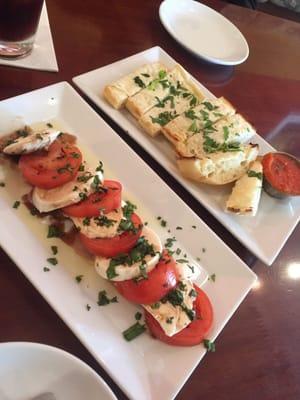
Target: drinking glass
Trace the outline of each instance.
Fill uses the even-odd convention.
[[[44,0],[0,0],[0,57],[8,58],[10,59],[23,57],[27,55],[32,51],[36,32],[38,27],[41,12]]]

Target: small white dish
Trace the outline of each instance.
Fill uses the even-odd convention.
[[[11,205],[31,189],[21,180],[19,170],[13,169],[0,193],[0,220],[5,229],[0,229],[0,245],[74,333],[127,395],[131,400],[173,399],[206,353],[203,345],[186,348],[172,347],[153,339],[147,332],[129,344],[123,339],[122,332],[134,323],[136,312],[142,309],[119,296],[112,284],[106,281],[96,274],[92,261],[57,238],[47,238],[48,227],[32,215],[22,203],[16,211]],[[137,205],[139,213],[159,235],[164,243],[167,237],[176,236],[177,242],[174,250],[179,247],[194,258],[200,257],[201,264],[208,273],[217,275],[215,281],[207,280],[202,287],[211,300],[214,310],[214,324],[207,338],[215,340],[255,282],[256,276],[233,252],[103,120],[80,96],[69,84],[63,82],[12,98],[0,102],[0,132],[10,131],[25,123],[29,125],[42,121],[51,122],[64,131],[76,134],[80,147],[91,160],[103,160],[106,178],[118,179],[123,185],[124,198],[130,199]],[[106,290],[110,298],[117,295],[119,302],[101,308],[97,304],[99,290]],[[52,244],[58,247],[58,264],[47,272],[43,270],[51,253]],[[158,222],[157,215],[168,221],[166,229]],[[80,285],[74,278],[83,275]],[[181,226],[183,230],[177,230],[176,226]]]
[[[74,356],[60,349],[46,345],[36,343],[24,342],[9,342],[0,344],[0,400],[22,400],[42,398],[46,398],[60,400],[80,400],[84,399],[93,400],[117,400],[113,393],[101,377],[94,372],[89,366]]]
[[[249,54],[249,48],[246,39],[235,25],[222,15],[211,8],[198,2],[191,0],[164,0],[160,6],[159,13],[160,19],[165,28],[174,39],[184,47],[207,61],[223,65],[234,65],[239,64],[245,61]]]
[[[129,135],[136,141],[206,208],[212,213],[217,220],[221,223],[242,243],[255,255],[267,265],[271,265],[300,220],[300,198],[292,198],[287,201],[283,201],[272,198],[263,192],[256,217],[246,217],[233,215],[224,212],[224,204],[230,192],[230,187],[216,187],[198,184],[186,179],[181,176],[175,161],[175,153],[170,144],[162,135],[156,138],[152,138],[142,129],[134,118],[125,110],[116,110],[106,101],[102,95],[105,86],[144,64],[159,61],[169,68],[175,67],[176,61],[161,48],[157,46],[111,64],[94,70],[73,78],[74,83],[99,107],[117,123]],[[250,140],[259,145],[261,155],[274,150],[273,147],[257,134]],[[195,79],[195,82],[206,97],[214,99],[215,95]],[[281,228],[274,231],[274,223]],[[235,108],[239,109],[239,104],[234,104]]]

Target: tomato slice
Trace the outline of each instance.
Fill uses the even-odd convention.
[[[100,238],[92,239],[80,233],[79,237],[82,243],[90,253],[100,256],[108,258],[114,257],[120,254],[127,253],[134,247],[141,234],[142,228],[142,222],[138,215],[134,214],[131,215],[131,219],[134,225],[137,230],[136,232],[126,231],[121,234],[111,238]]]
[[[103,184],[104,188],[108,191],[100,193],[100,192],[91,194],[87,199],[80,202],[76,204],[68,206],[63,209],[64,214],[69,216],[82,218],[87,217],[96,217],[100,215],[100,211],[107,214],[121,206],[121,198],[122,186],[119,182],[110,180],[105,180]]]
[[[160,325],[152,315],[145,310],[145,321],[152,335],[158,339],[170,345],[183,346],[191,346],[196,345],[202,342],[212,325],[213,319],[213,311],[211,303],[207,295],[198,287],[194,284],[194,288],[197,292],[197,297],[194,302],[194,309],[196,313],[196,319],[191,322],[185,329],[170,337],[166,335]]]
[[[263,167],[263,171],[265,178],[270,185],[275,189],[282,193],[294,195],[300,195],[300,162],[293,157],[283,153],[269,153],[264,156],[262,162]]]
[[[139,281],[131,280],[116,282],[114,284],[119,293],[124,296],[128,300],[140,304],[149,304],[157,302],[171,290],[175,288],[178,282],[179,278],[174,259],[164,250],[162,257],[154,269],[148,274],[148,278]]]
[[[31,154],[21,155],[19,162],[19,166],[23,175],[27,182],[34,186],[45,189],[51,189],[62,185],[74,179],[77,173],[82,160],[82,155],[80,151],[76,146],[70,145],[63,145],[58,141],[54,141],[49,148],[48,151],[42,150]]]

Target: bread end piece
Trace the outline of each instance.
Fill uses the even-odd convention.
[[[125,92],[118,88],[112,85],[106,85],[104,89],[103,94],[104,98],[116,109],[120,109],[124,106],[126,101],[128,97]]]

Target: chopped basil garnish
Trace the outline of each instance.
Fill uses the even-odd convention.
[[[103,290],[98,293],[98,300],[97,304],[100,306],[104,306],[109,304],[112,303],[117,303],[118,301],[117,296],[112,297],[114,298],[109,299],[107,296],[107,292],[104,290]]]
[[[81,172],[85,170],[85,168],[84,164],[81,164],[78,170]]]
[[[194,110],[192,109],[189,110],[184,113],[186,117],[192,120],[197,119],[199,119],[196,115]]]
[[[111,279],[117,276],[116,269],[117,266],[122,264],[130,266],[137,262],[142,262],[140,268],[142,277],[145,272],[145,265],[143,262],[144,258],[148,255],[152,256],[152,258],[156,254],[152,245],[142,236],[138,240],[136,244],[132,250],[127,254],[121,254],[117,256],[110,259],[109,267],[106,272],[107,278]]]
[[[55,255],[58,253],[58,247],[56,246],[51,246],[51,250],[54,256]]]
[[[165,78],[167,74],[166,70],[160,70],[158,74],[159,79],[164,79]]]
[[[136,322],[135,324],[130,327],[122,333],[124,338],[128,341],[130,341],[134,339],[146,331],[146,328],[144,324],[143,325],[139,322]]]
[[[208,339],[204,339],[203,342],[204,346],[207,350],[207,351],[211,352],[215,352],[215,344],[211,341]]]
[[[56,257],[50,257],[52,258],[48,258],[47,261],[48,263],[54,266],[57,265],[58,261]]]
[[[73,173],[73,169],[69,163],[66,164],[66,165],[62,167],[57,169],[57,171],[60,175],[61,174],[65,172]]]
[[[97,226],[106,227],[110,227],[114,225],[117,221],[112,219],[109,219],[107,216],[103,215],[102,216],[96,217],[95,216],[94,220],[97,225]]]
[[[92,178],[93,175],[89,172],[85,172],[84,174],[78,176],[77,179],[78,182],[82,182],[85,183]]]
[[[90,311],[91,307],[89,304],[86,304],[86,307],[87,311]]]
[[[79,283],[82,281],[83,277],[83,275],[77,275],[75,278],[76,282]]]
[[[59,228],[59,227],[55,225],[51,225],[48,227],[48,231],[47,238],[50,238],[59,237],[63,234],[62,233]]]
[[[176,229],[177,230],[181,230],[184,229],[180,226],[177,226]]]
[[[224,140],[226,142],[229,136],[229,128],[227,126],[223,126]]]
[[[188,260],[186,259],[176,259],[176,262],[179,263],[188,263]]]
[[[173,315],[172,317],[168,317],[166,320],[167,325],[168,324],[172,324],[174,317]]]
[[[13,205],[14,210],[15,209],[18,209],[21,203],[19,202],[21,201],[15,201]]]
[[[172,238],[167,238],[164,246],[167,248],[171,248],[173,245],[175,241],[176,243],[176,238],[174,237]]]
[[[167,225],[167,221],[166,221],[162,219],[160,222],[160,223],[162,227],[166,227]]]
[[[147,78],[151,77],[150,76],[149,74],[145,73],[141,73],[141,75]]]
[[[213,281],[214,283],[216,279],[216,274],[214,273],[210,275],[209,280]]]
[[[136,311],[135,318],[137,321],[141,320],[142,317],[142,313],[141,312],[137,312]]]
[[[158,309],[160,306],[160,302],[155,302],[157,303],[153,303],[150,307],[153,309]]]
[[[188,127],[188,131],[195,133],[199,133],[200,132],[200,128],[198,128],[196,120],[193,120],[193,121],[189,128]]]
[[[247,173],[248,177],[254,177],[260,180],[262,180],[263,176],[261,172],[257,172],[253,170],[248,170]]]
[[[145,84],[139,76],[135,76],[137,77],[134,77],[134,81],[139,87],[144,88],[147,86]]]
[[[50,270],[50,268],[46,267],[44,267],[43,270],[45,272],[49,272]]]
[[[99,164],[97,168],[96,169],[97,172],[101,172],[104,173],[103,162],[101,161],[99,161]]]
[[[46,127],[53,128],[53,125],[50,123],[45,124],[48,126]]]
[[[215,109],[213,105],[209,102],[206,101],[201,104],[205,104],[204,105],[209,111],[213,111],[211,110]]]
[[[82,221],[83,225],[85,226],[89,226],[90,224],[90,218],[89,217],[85,217]]]

